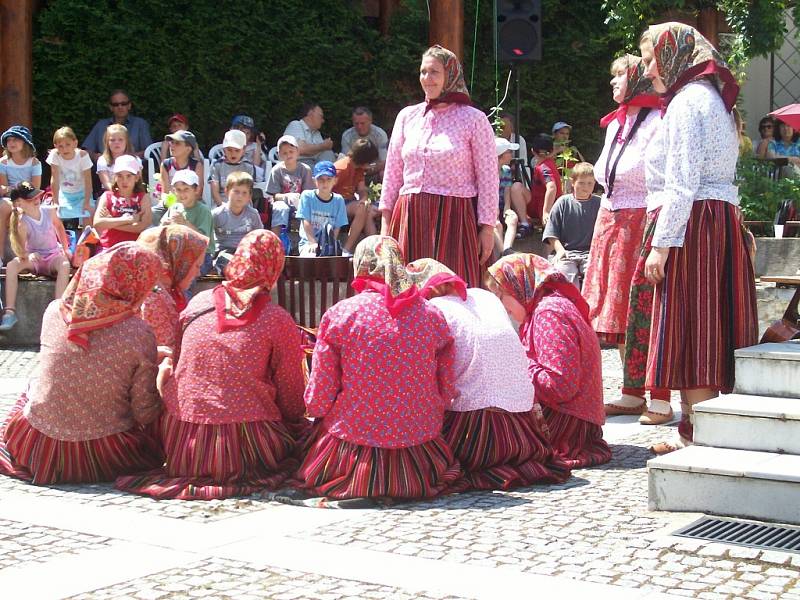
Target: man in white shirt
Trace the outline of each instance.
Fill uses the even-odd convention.
[[[305,105],[302,110],[300,119],[290,122],[284,131],[284,135],[290,135],[296,138],[300,155],[299,160],[312,168],[318,162],[324,160],[334,161],[336,157],[332,151],[333,143],[331,137],[323,138],[319,130],[324,122],[324,112],[319,104],[313,102]]]
[[[348,129],[342,134],[341,147],[342,153],[347,154],[356,140],[365,138],[370,140],[378,150],[378,161],[367,169],[365,174],[375,180],[380,181],[384,169],[389,141],[387,133],[381,128],[373,124],[373,116],[370,109],[360,105],[352,110],[352,127]]]

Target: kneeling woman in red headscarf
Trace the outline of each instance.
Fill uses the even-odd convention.
[[[156,390],[156,342],[150,327],[138,317],[142,301],[152,288],[161,269],[159,257],[131,242],[119,244],[84,263],[65,290],[63,297],[50,303],[43,316],[40,359],[41,371],[13,410],[0,437],[0,473],[43,484],[113,481],[118,475],[161,466],[163,459],[158,442],[144,427],[156,419],[163,408]]]
[[[292,432],[303,417],[302,351],[298,331],[290,315],[281,307],[271,304],[269,294],[283,268],[284,252],[279,238],[269,230],[255,230],[243,238],[225,272],[226,281],[212,290],[197,294],[181,314],[180,323],[182,334],[175,348],[176,372],[163,383],[163,396],[166,410],[157,427],[167,456],[164,470],[116,479],[116,488],[161,498],[211,499],[242,495],[278,486],[299,464],[292,456],[296,445]]]
[[[333,306],[323,316],[317,336],[310,381],[305,396],[308,414],[319,419],[306,457],[297,474],[295,485],[313,494],[338,499],[365,497],[430,498],[447,491],[460,474],[460,467],[441,434],[445,408],[456,393],[453,383],[453,340],[441,311],[425,302],[407,276],[398,243],[390,237],[369,236],[355,248],[353,287],[360,293]]]
[[[605,420],[599,343],[588,319],[588,305],[577,290],[543,258],[529,254],[515,254],[503,258],[489,268],[486,284],[501,300],[510,316],[521,325],[519,332],[529,360],[529,372],[533,380],[536,400],[541,404],[550,432],[550,440],[554,450],[573,469],[603,464],[611,460],[611,450],[602,437],[602,426]]]

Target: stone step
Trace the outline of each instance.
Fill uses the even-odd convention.
[[[800,342],[793,342],[761,344],[735,350],[735,368],[736,378],[734,391],[741,394],[747,394],[761,396],[774,396],[792,398],[800,397]]]
[[[787,398],[734,394],[729,394],[694,405],[694,440],[696,444],[713,447],[781,453],[800,455],[800,398]]]
[[[649,506],[651,510],[698,512],[796,524],[800,524],[800,456],[699,446],[692,446],[648,461],[649,491]]]

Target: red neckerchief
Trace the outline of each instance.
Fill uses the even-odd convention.
[[[359,276],[352,281],[351,285],[356,292],[360,293],[366,290],[371,290],[379,293],[383,296],[385,305],[393,318],[396,318],[404,308],[416,301],[420,296],[417,286],[413,285],[408,289],[397,295],[393,295],[389,286],[385,281],[377,277],[369,276]]]
[[[627,115],[629,106],[653,108],[661,107],[662,101],[658,96],[651,94],[640,94],[629,101],[621,103],[618,108],[610,112],[600,120],[600,126],[606,128],[609,124],[615,120],[620,124],[620,131],[624,125]]]
[[[438,105],[447,103],[460,104],[471,106],[472,102],[468,94],[461,92],[452,92],[431,100],[426,100],[426,104],[423,115],[427,113],[431,109]]]
[[[722,98],[727,111],[731,112],[739,93],[739,86],[732,74],[728,69],[721,67],[713,60],[709,60],[693,66],[685,71],[663,96],[662,115],[666,112],[667,107],[676,94],[684,85],[697,78],[709,75],[714,75],[718,76],[722,83],[722,88],[719,92]]]
[[[440,285],[449,284],[453,286],[453,291],[460,297],[462,301],[466,301],[467,297],[467,286],[463,279],[457,276],[442,272],[436,274],[429,278],[420,291],[420,294],[427,299],[433,288]]]
[[[222,285],[217,285],[212,292],[214,300],[218,333],[222,333],[226,331],[238,328],[253,322],[259,315],[265,305],[270,302],[270,296],[268,292],[262,292],[256,295],[249,310],[239,317],[234,317],[226,312],[227,297],[227,293],[225,289]]]

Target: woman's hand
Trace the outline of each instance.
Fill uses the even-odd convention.
[[[172,374],[173,370],[173,363],[171,357],[164,357],[159,366],[156,380],[156,384],[159,394],[163,396],[164,385]]]
[[[479,248],[480,256],[479,260],[480,264],[484,264],[491,258],[494,245],[494,228],[490,225],[482,225],[479,234]]]
[[[665,276],[665,265],[669,252],[669,248],[657,248],[655,247],[651,249],[645,264],[645,276],[650,283],[655,285],[661,282]]]

